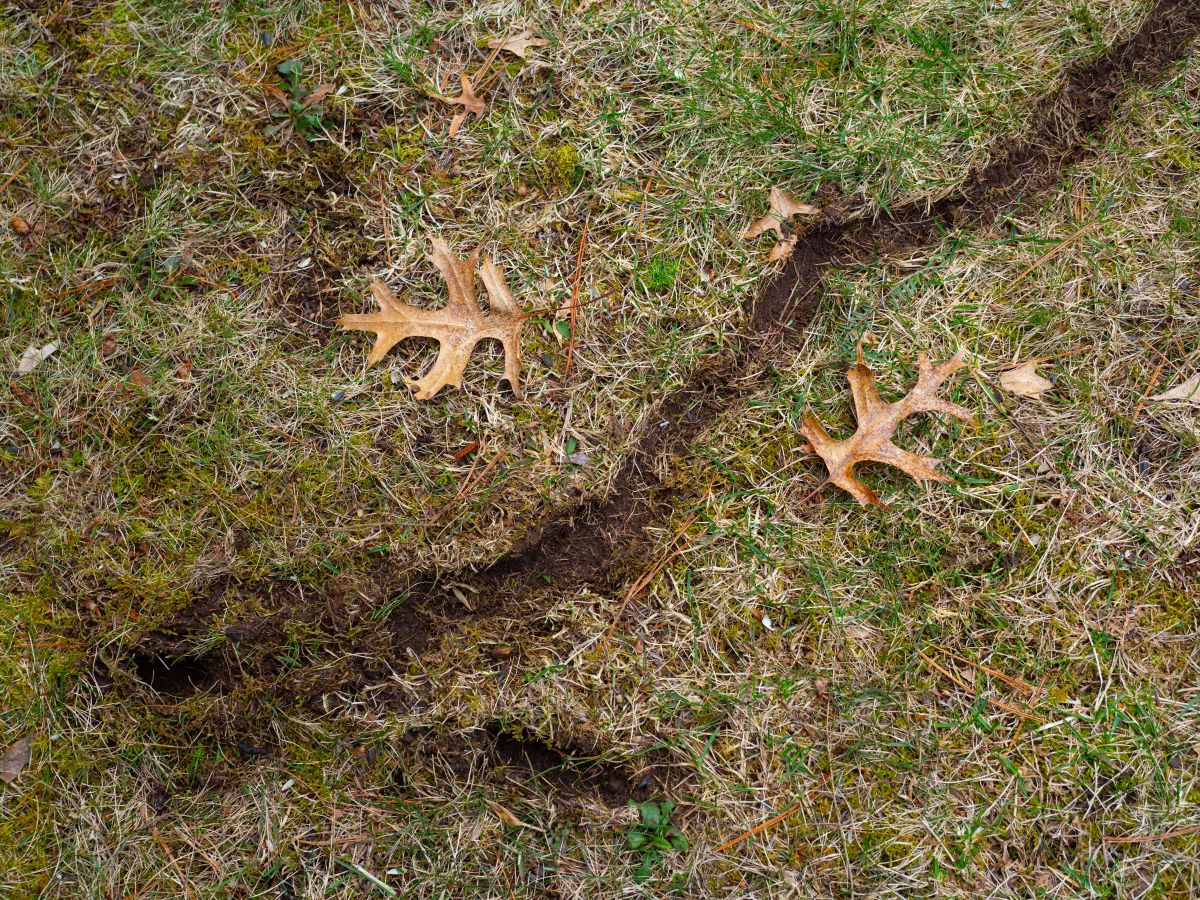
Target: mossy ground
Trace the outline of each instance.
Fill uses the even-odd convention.
[[[774,7],[743,2],[526,4],[81,2],[14,5],[0,13],[0,224],[19,214],[34,230],[0,233],[1,355],[11,371],[25,346],[58,342],[58,353],[4,390],[0,423],[0,745],[36,732],[33,765],[0,795],[0,895],[65,897],[616,896],[634,890],[629,811],[513,777],[455,749],[493,722],[624,760],[663,759],[689,854],[667,854],[647,894],[666,893],[678,874],[688,896],[1194,896],[1199,835],[1113,843],[1189,829],[1197,818],[1196,415],[1142,400],[1199,367],[1200,66],[1192,59],[1164,84],[1131,93],[1092,149],[1049,195],[1025,198],[989,228],[962,227],[912,259],[883,258],[833,275],[819,317],[743,403],[669,466],[680,509],[653,529],[664,547],[693,511],[685,542],[608,641],[619,603],[585,590],[555,597],[536,623],[482,617],[360,697],[330,692],[324,710],[268,699],[252,678],[224,692],[165,698],[145,686],[130,658],[140,639],[204,600],[213,584],[282,579],[329,603],[282,615],[277,678],[344,665],[348,630],[375,620],[352,589],[379,559],[417,568],[486,564],[551,510],[606,491],[648,406],[740,328],[742,303],[770,277],[766,245],[740,239],[772,185],[856,215],[950,192],[1021,128],[1067,66],[1102,51],[1141,22],[1141,2],[834,0]],[[499,351],[478,352],[461,390],[418,404],[402,381],[429,364],[431,349],[412,341],[365,371],[366,339],[333,329],[337,315],[367,309],[366,282],[383,277],[429,305],[445,296],[424,256],[431,236],[491,249],[525,306],[547,311],[525,332],[526,397],[501,387]],[[977,428],[932,418],[912,422],[904,439],[941,457],[955,483],[920,487],[882,468],[866,472],[891,509],[867,512],[828,489],[796,429],[806,407],[837,433],[851,428],[844,369],[866,334],[868,359],[889,396],[910,386],[917,351],[971,353],[952,398],[981,412]],[[482,64],[488,39],[528,26],[551,41],[524,61],[505,59],[487,88],[488,111],[447,137],[458,70]],[[269,131],[286,60],[299,60],[304,85],[337,84],[311,136]],[[997,366],[1040,355],[1057,386],[1038,400],[1018,400],[997,387]],[[563,319],[583,243],[577,343],[569,380]],[[228,624],[266,613],[250,593],[220,614]],[[720,845],[786,809],[782,821],[725,851]],[[507,828],[488,804],[501,803],[531,827]]]

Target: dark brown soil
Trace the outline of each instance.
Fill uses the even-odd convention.
[[[165,697],[180,697],[208,689],[223,677],[223,666],[212,655],[164,657],[154,651],[139,651],[131,656],[131,662],[138,677],[157,693]]]
[[[498,722],[488,726],[489,753],[493,766],[498,770],[509,770],[523,781],[531,777],[549,785],[559,794],[596,794],[609,808],[621,807],[631,800],[640,801],[648,799],[654,786],[653,772],[649,770],[640,775],[627,766],[597,761],[594,753],[588,753],[574,747],[555,747],[534,736],[522,735],[505,728]]]
[[[1095,60],[1068,70],[1060,88],[1037,105],[1028,134],[998,151],[991,163],[970,174],[957,193],[933,202],[919,201],[868,218],[832,217],[802,236],[786,267],[746,309],[744,330],[655,406],[620,469],[610,494],[556,511],[501,557],[480,571],[413,572],[398,563],[376,562],[367,574],[376,598],[396,601],[384,634],[352,613],[334,631],[344,649],[375,661],[298,679],[294,673],[264,679],[282,634],[280,619],[316,612],[308,621],[338,618],[336,593],[315,597],[286,580],[221,586],[217,592],[257,597],[257,606],[273,611],[261,620],[229,627],[224,635],[235,647],[210,658],[186,663],[188,648],[206,629],[214,609],[213,594],[202,600],[203,616],[187,612],[142,643],[133,668],[154,690],[172,695],[237,685],[239,670],[274,683],[273,689],[315,698],[334,686],[346,691],[376,681],[387,661],[401,665],[410,653],[421,654],[463,620],[500,614],[528,615],[547,591],[567,593],[585,586],[614,595],[630,577],[639,574],[654,551],[644,533],[650,524],[667,521],[681,503],[665,475],[672,457],[681,454],[725,412],[742,402],[767,370],[769,361],[818,314],[828,272],[880,256],[908,254],[961,225],[986,226],[1004,211],[1055,185],[1067,167],[1090,153],[1089,139],[1107,123],[1127,85],[1157,83],[1200,31],[1200,1],[1162,0],[1139,31]],[[496,757],[522,760],[531,771],[547,760],[534,748],[518,747],[498,733]],[[447,581],[470,585],[476,592],[470,609],[440,584]]]

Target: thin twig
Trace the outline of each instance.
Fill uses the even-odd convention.
[[[52,300],[75,293],[94,289],[98,290],[123,280],[125,276],[114,276],[93,282],[89,282],[69,288],[44,296],[42,300]]]
[[[975,694],[975,696],[1000,709],[1022,718],[1041,724],[1045,721],[1043,717],[1002,700],[981,695],[959,678],[947,669],[939,664],[919,649],[917,655],[929,665],[966,692]]]
[[[790,50],[794,50],[794,47],[787,41],[760,25],[748,19],[742,18],[738,18],[734,20],[739,24],[768,38],[784,48]]]
[[[577,263],[573,280],[571,297],[569,306],[570,316],[566,363],[564,369],[563,378],[564,382],[569,377],[572,367],[575,342],[579,295],[583,261],[587,240],[589,221],[585,220],[580,241],[577,257]]]
[[[1131,421],[1136,421],[1150,393],[1155,387],[1166,363],[1161,361],[1154,371],[1148,384],[1132,414]]]
[[[392,265],[391,233],[390,212],[387,200],[386,179],[386,175],[381,169],[380,174],[380,201],[383,221],[383,225],[385,241],[385,250],[388,267],[390,272]]]
[[[959,655],[940,646],[934,645],[940,653],[992,675],[1014,688],[1032,695],[1036,690],[1031,684],[992,667],[973,661],[968,658]]]
[[[71,0],[64,0],[59,6],[42,24],[43,28],[47,28],[54,23],[71,2]]]
[[[1188,835],[1200,832],[1200,825],[1195,825],[1172,831],[1151,835],[1123,837],[1113,836],[1104,836],[1103,842],[1109,844],[1131,844],[1155,842]]]
[[[756,835],[782,821],[800,805],[801,801],[797,800],[781,812],[748,831],[726,842],[717,848],[715,852],[722,852]]]
[[[1058,254],[1065,247],[1097,223],[1093,220],[1080,228],[1041,257],[1008,284],[1009,289],[1018,284],[1028,275]]]
[[[605,636],[605,640],[611,638],[627,607],[631,600],[650,584],[666,564],[683,550],[686,543],[677,547],[675,546],[686,531],[697,519],[697,513],[693,513],[688,516],[667,545],[667,550],[649,569],[630,586]]]
[[[1006,751],[1010,753],[1015,747],[1024,730],[1026,723],[1024,719],[1018,721],[1011,740]],[[1048,674],[1044,674],[1035,692],[1029,701],[1030,705],[1035,704],[1041,697],[1049,676]]]
[[[29,164],[29,160],[24,160],[19,164],[17,168],[0,186],[0,194],[18,177],[22,174]]]

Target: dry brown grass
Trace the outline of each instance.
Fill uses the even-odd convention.
[[[692,446],[661,462],[676,508],[649,527],[652,552],[623,584],[650,570],[688,519],[676,552],[621,612],[625,590],[546,588],[538,603],[461,621],[421,655],[379,657],[376,565],[448,572],[494,559],[549,511],[607,491],[651,405],[742,326],[742,303],[770,277],[763,246],[737,237],[774,183],[850,215],[946,195],[1021,128],[1064,69],[1138,26],[1142,3],[1003,2],[630,5],[602,2],[559,10],[508,2],[470,6],[294,4],[281,11],[78,2],[0,12],[0,221],[17,214],[46,230],[27,239],[0,233],[0,282],[7,298],[0,356],[58,339],[61,351],[2,398],[0,744],[35,729],[35,762],[0,798],[0,895],[116,897],[609,897],[679,891],[688,896],[1190,896],[1196,892],[1196,462],[1195,414],[1142,399],[1197,369],[1197,66],[1127,98],[1088,156],[1047,196],[1024,198],[989,228],[957,230],[921,252],[838,270],[810,329],[780,346],[769,373]],[[496,389],[500,354],[478,353],[462,390],[419,405],[401,380],[429,362],[428,349],[406,346],[366,372],[364,340],[332,331],[337,314],[366,311],[365,283],[380,276],[433,305],[445,296],[425,255],[430,235],[492,248],[528,308],[566,306],[586,225],[573,372],[564,384],[565,340],[550,318],[525,342],[526,400]],[[872,366],[892,396],[910,387],[915,353],[968,350],[974,366],[953,396],[982,413],[978,429],[932,418],[909,427],[906,440],[943,458],[957,483],[925,489],[881,468],[866,475],[893,509],[877,515],[818,485],[823,472],[795,430],[803,408],[849,432],[845,368],[864,333]],[[203,617],[211,646],[239,646],[231,630],[269,620],[272,663],[201,691],[152,691],[133,659],[146,636],[203,604],[216,584],[293,586],[303,603],[281,612],[267,593],[248,589]],[[491,110],[448,141],[449,109],[425,96],[483,62],[485,40],[524,24],[552,40],[523,66],[508,59],[488,93]],[[295,57],[307,84],[339,83],[312,144],[265,138],[277,62]],[[642,887],[624,834],[638,814],[611,800],[648,777],[636,794],[673,799],[691,850],[666,854]],[[1042,355],[1057,387],[1036,401],[1003,394],[995,367]],[[529,771],[550,747],[602,763],[591,773]],[[505,806],[528,827],[506,827],[489,804]],[[588,466],[565,464],[568,446],[589,453]]]

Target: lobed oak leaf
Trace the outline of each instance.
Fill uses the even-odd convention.
[[[482,115],[486,110],[486,104],[480,97],[475,94],[474,87],[465,72],[460,74],[461,94],[456,97],[449,97],[431,92],[430,96],[450,104],[463,106],[462,110],[453,117],[449,131],[449,136],[453,137],[457,132],[470,114]]]
[[[439,342],[439,352],[430,370],[410,383],[420,400],[430,400],[446,385],[461,387],[463,373],[477,342],[489,338],[498,340],[503,348],[505,360],[504,375],[516,396],[520,397],[520,331],[532,314],[524,312],[506,284],[505,278],[487,254],[483,254],[480,276],[488,296],[490,313],[484,314],[476,298],[475,277],[481,250],[477,249],[463,259],[456,257],[442,240],[434,238],[430,258],[447,284],[448,303],[440,309],[430,310],[414,307],[399,300],[382,281],[373,281],[369,287],[381,310],[376,313],[343,316],[337,321],[344,329],[376,332],[376,341],[367,363],[374,366],[399,341],[412,336],[432,337]]]
[[[769,196],[770,211],[752,223],[743,234],[743,239],[752,239],[769,231],[775,231],[777,238],[777,242],[770,252],[768,259],[773,262],[781,261],[789,257],[796,246],[797,238],[795,234],[785,233],[783,224],[798,215],[814,216],[822,212],[819,207],[796,200],[793,196],[777,187],[772,187]]]
[[[904,450],[891,442],[896,430],[904,419],[921,412],[941,412],[972,423],[976,420],[971,410],[937,397],[937,391],[956,372],[965,366],[961,351],[948,361],[939,365],[931,364],[926,354],[918,354],[918,382],[907,395],[894,402],[884,401],[875,386],[875,375],[865,364],[859,347],[857,364],[847,372],[858,426],[854,434],[846,440],[833,440],[810,411],[805,411],[800,431],[828,467],[828,481],[852,494],[861,505],[884,506],[872,489],[853,474],[854,465],[863,462],[876,462],[892,466],[919,480],[951,481],[949,477],[936,469],[937,459]]]
[[[489,49],[507,51],[525,60],[528,48],[545,46],[550,42],[544,38],[533,38],[531,29],[526,30],[500,38],[490,40],[488,44]]]

